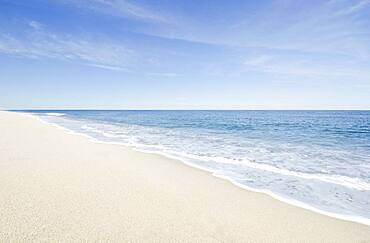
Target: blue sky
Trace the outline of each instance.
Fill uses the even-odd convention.
[[[337,0],[319,1],[279,0],[275,1],[175,0],[0,0],[0,108],[87,108],[110,109],[370,109],[370,0]]]

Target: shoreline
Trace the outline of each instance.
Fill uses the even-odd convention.
[[[316,213],[337,219],[351,222],[358,223],[368,226],[370,226],[370,219],[364,217],[348,215],[344,215],[330,212],[322,210],[303,202],[297,200],[291,199],[286,198],[275,193],[269,190],[257,189],[241,184],[228,177],[220,175],[213,171],[191,163],[180,157],[173,156],[162,152],[149,151],[142,149],[137,148],[133,145],[130,145],[118,142],[109,142],[101,141],[95,138],[83,133],[79,133],[55,123],[45,121],[41,117],[25,112],[21,112],[20,114],[28,115],[48,125],[51,125],[57,128],[65,131],[69,133],[87,138],[89,141],[100,144],[107,144],[123,146],[132,150],[144,153],[150,154],[154,154],[162,156],[179,162],[196,169],[201,170],[208,173],[217,178],[220,178],[228,182],[237,187],[251,192],[260,193],[269,196],[274,199],[296,207],[311,211]]]
[[[28,217],[19,222],[14,220],[14,215],[8,214],[9,202],[18,202],[27,201],[32,207],[43,211],[32,210],[32,215],[43,218],[47,223],[54,214],[59,215],[59,211],[46,210],[37,204],[34,196],[21,198],[22,195],[44,195],[46,209],[53,206],[64,212],[71,217],[77,217],[78,222],[85,222],[90,227],[94,228],[101,218],[95,218],[96,212],[91,212],[87,209],[105,213],[101,215],[112,228],[102,228],[109,238],[122,231],[113,227],[112,222],[117,222],[117,226],[130,228],[128,237],[122,235],[121,239],[138,240],[139,232],[150,231],[147,240],[170,240],[175,231],[167,232],[163,227],[169,223],[172,230],[186,228],[186,234],[178,234],[171,240],[187,241],[191,240],[218,241],[229,239],[261,241],[297,241],[305,239],[314,242],[326,240],[330,242],[358,242],[370,239],[370,228],[363,224],[330,217],[278,200],[264,192],[257,193],[252,190],[233,185],[231,181],[201,169],[196,169],[192,166],[178,159],[172,159],[158,153],[138,151],[131,147],[118,143],[101,142],[85,134],[77,133],[56,124],[46,122],[36,116],[25,113],[0,112],[0,118],[9,121],[0,125],[0,129],[5,129],[4,137],[0,139],[0,144],[4,145],[0,153],[5,159],[0,165],[12,173],[4,174],[0,179],[11,191],[5,188],[0,191],[0,214],[6,217],[0,223],[6,230],[0,233],[0,239],[15,239],[17,235],[11,232],[12,224],[30,223]],[[47,189],[41,191],[35,187],[10,197],[14,188],[23,188],[23,180],[35,180],[36,184]],[[64,199],[64,192],[69,197],[70,190],[57,190],[60,186],[82,194],[81,198],[72,205]],[[131,216],[128,224],[112,213],[118,209]],[[70,207],[59,205],[55,198],[49,197],[50,192]],[[160,236],[149,230],[148,226],[162,230]],[[20,137],[24,135],[22,141],[9,137],[12,132]],[[17,203],[15,214],[20,210],[30,210]],[[87,198],[105,207],[96,207]],[[38,173],[34,174],[25,170],[23,166]],[[135,208],[150,213],[133,212]],[[141,188],[143,193],[136,194],[136,188]],[[21,119],[20,116],[31,116],[32,119]],[[50,230],[61,227],[58,223],[54,228],[45,228]],[[76,237],[85,232],[75,231]],[[209,238],[211,231],[218,236]],[[54,179],[52,171],[59,171]],[[43,217],[42,211],[51,213]],[[148,203],[137,201],[146,198]],[[82,221],[91,217],[96,220]],[[67,236],[57,235],[53,239]],[[66,217],[64,222],[69,222],[70,218]],[[105,197],[115,199],[106,201]],[[136,205],[143,203],[144,208]],[[122,185],[131,185],[128,189]],[[183,209],[188,213],[180,213]],[[65,146],[59,149],[59,144]],[[96,187],[101,189],[96,193]],[[80,230],[80,224],[75,228]],[[261,229],[267,229],[262,234]],[[51,184],[53,189],[48,189]],[[134,165],[129,161],[135,161]],[[23,214],[17,215],[22,218]]]

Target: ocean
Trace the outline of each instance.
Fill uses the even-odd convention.
[[[74,132],[87,135],[96,141],[126,145],[140,151],[161,154],[168,157],[177,159],[191,166],[208,171],[214,175],[228,180],[238,186],[251,190],[265,193],[286,202],[332,216],[370,224],[370,111],[213,111],[208,111],[94,110],[28,110],[23,112],[34,114],[43,120],[66,128]]]

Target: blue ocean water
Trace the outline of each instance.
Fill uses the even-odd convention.
[[[331,214],[355,217],[361,217],[359,221],[370,221],[370,111],[140,111],[44,110],[42,111],[26,111],[35,114],[45,121],[60,125],[73,131],[86,134],[99,141],[121,143],[143,151],[158,153],[179,159],[189,164],[212,172],[216,175],[230,180],[237,185],[265,192],[295,203],[300,202],[313,208]]]

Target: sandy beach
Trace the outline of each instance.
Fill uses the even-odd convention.
[[[138,152],[124,146],[118,145],[95,143],[85,137],[71,133],[42,122],[37,118],[23,114],[1,111],[0,119],[0,242],[370,242],[370,226],[337,219],[322,215],[281,202],[261,193],[252,192],[239,188],[224,180],[213,176],[206,172],[192,168],[178,161],[152,154]]]

